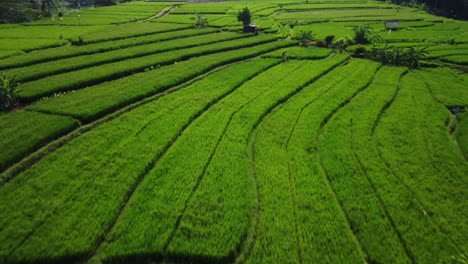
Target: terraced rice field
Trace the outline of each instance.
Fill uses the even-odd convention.
[[[60,23],[56,18],[15,25],[0,25],[0,71],[20,79],[19,107],[0,115],[0,263],[365,263],[466,263],[468,259],[468,78],[468,23],[430,15],[420,10],[369,0],[255,1],[192,4],[184,2],[132,2],[109,7],[69,11]],[[376,44],[404,47],[427,47],[428,53],[421,69],[382,65],[378,62],[350,57],[349,53],[316,47],[300,48],[294,38],[302,30],[311,30],[319,41],[332,34],[337,39],[353,38],[353,26],[368,25],[383,38]],[[235,15],[246,5],[251,10],[253,21],[261,27],[260,35],[243,34]],[[208,16],[209,26],[203,29],[194,29],[193,12],[202,12]],[[388,20],[399,20],[401,25],[398,31],[387,31],[383,23]],[[159,13],[170,9],[167,15],[159,17]],[[282,61],[284,51],[289,61]]]

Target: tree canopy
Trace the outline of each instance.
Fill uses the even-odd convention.
[[[243,23],[243,25],[247,25],[250,24],[251,20],[251,15],[249,10],[246,6],[241,12],[240,10],[237,16],[237,19],[238,21]]]
[[[458,19],[468,19],[468,0],[391,0],[391,2],[396,4],[417,7],[425,7],[430,10],[437,14]]]

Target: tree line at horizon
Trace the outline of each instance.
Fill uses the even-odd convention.
[[[395,4],[416,7],[421,7],[424,9],[433,13],[447,17],[464,20],[468,20],[468,0],[386,0]]]
[[[79,8],[82,6],[102,6],[113,5],[122,2],[128,2],[125,0],[0,0],[0,23],[14,23],[31,21],[45,17],[50,17],[55,13],[60,14],[65,7]]]

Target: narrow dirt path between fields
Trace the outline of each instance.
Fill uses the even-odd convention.
[[[177,6],[170,6],[170,7],[165,9],[159,13],[155,15],[144,20],[141,21],[146,22],[147,22],[154,19],[158,19],[163,17],[170,13],[173,9],[177,8]]]

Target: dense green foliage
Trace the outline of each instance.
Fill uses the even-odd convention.
[[[40,10],[34,8],[34,4],[24,0],[0,0],[0,23],[13,23],[18,22],[31,21],[37,19],[40,15]]]
[[[241,12],[240,10],[237,16],[237,19],[238,21],[243,23],[243,25],[247,25],[250,24],[251,20],[251,16],[250,11],[247,6]]]
[[[427,9],[434,12],[442,15],[456,18],[461,19],[468,19],[468,2],[460,0],[443,0],[445,1],[439,0],[389,0],[393,3],[413,7]]]
[[[296,37],[296,41],[297,39],[300,45],[301,46],[305,46],[303,47],[310,45],[312,42],[314,37],[312,31],[302,31],[302,29]]]

